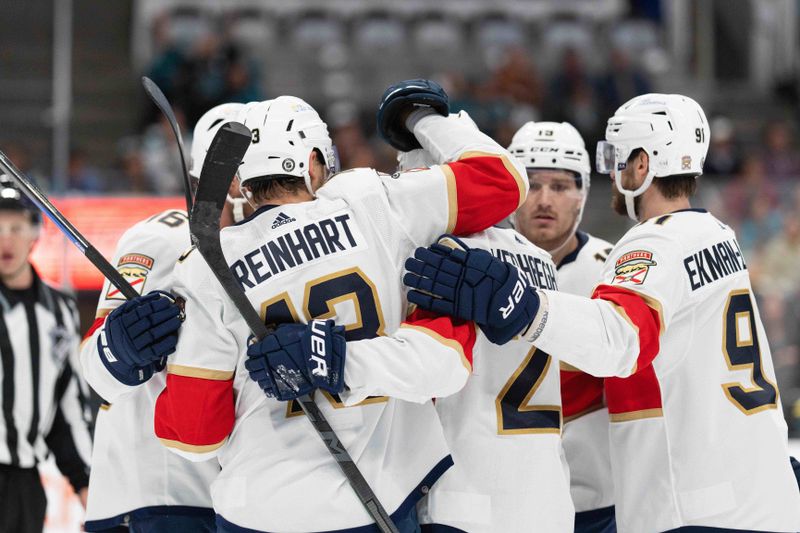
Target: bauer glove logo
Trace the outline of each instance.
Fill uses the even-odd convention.
[[[328,368],[326,360],[326,342],[325,321],[321,320],[313,320],[311,323],[311,334],[310,338],[311,352],[310,357],[314,364],[311,365],[311,373],[315,376],[327,378],[328,374]]]
[[[524,293],[525,285],[521,279],[518,279],[511,293],[508,297],[507,304],[505,307],[501,306],[499,310],[503,319],[507,319],[513,312],[517,303],[519,303]]]
[[[116,363],[118,360],[113,354],[108,346],[108,344],[105,330],[101,330],[100,338],[100,342],[103,355],[105,356],[107,361],[111,363]]]

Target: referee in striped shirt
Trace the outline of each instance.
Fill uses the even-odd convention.
[[[85,507],[91,449],[89,411],[85,400],[87,389],[74,369],[79,341],[77,308],[73,299],[43,283],[29,262],[29,255],[38,236],[40,224],[38,211],[0,176],[0,412],[0,533],[40,533],[44,526],[46,499],[36,464],[52,453],[59,469],[69,480]]]

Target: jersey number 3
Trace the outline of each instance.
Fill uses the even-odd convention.
[[[765,376],[763,367],[754,311],[750,291],[746,289],[733,291],[729,294],[723,318],[723,353],[730,371],[750,370],[753,387],[747,387],[737,382],[723,383],[722,387],[727,398],[747,416],[765,410],[777,407],[777,387]]]

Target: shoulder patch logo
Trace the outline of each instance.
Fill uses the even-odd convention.
[[[140,295],[143,294],[145,282],[154,264],[154,259],[148,256],[141,254],[132,253],[122,256],[119,261],[117,266],[117,270]],[[115,286],[111,285],[106,294],[105,298],[109,300],[127,300]]]
[[[271,229],[275,229],[282,225],[290,223],[296,221],[296,219],[287,215],[283,212],[279,212],[279,213],[274,220]]]
[[[615,276],[611,283],[624,283],[629,282],[639,285],[643,283],[649,271],[650,267],[658,265],[652,258],[652,252],[645,250],[634,250],[623,255],[615,262]]]
[[[148,269],[152,269],[154,260],[148,256],[140,254],[128,254],[121,257],[118,263],[118,266],[121,266],[125,264],[137,264],[142,266]]]

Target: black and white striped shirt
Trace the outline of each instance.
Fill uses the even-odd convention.
[[[61,472],[70,479],[76,492],[87,485],[91,450],[90,412],[87,401],[87,387],[77,372],[77,352],[80,339],[77,308],[73,299],[47,285],[34,273],[34,284],[28,290],[11,290],[0,283],[0,440],[0,464],[25,468],[33,467],[52,451]]]

